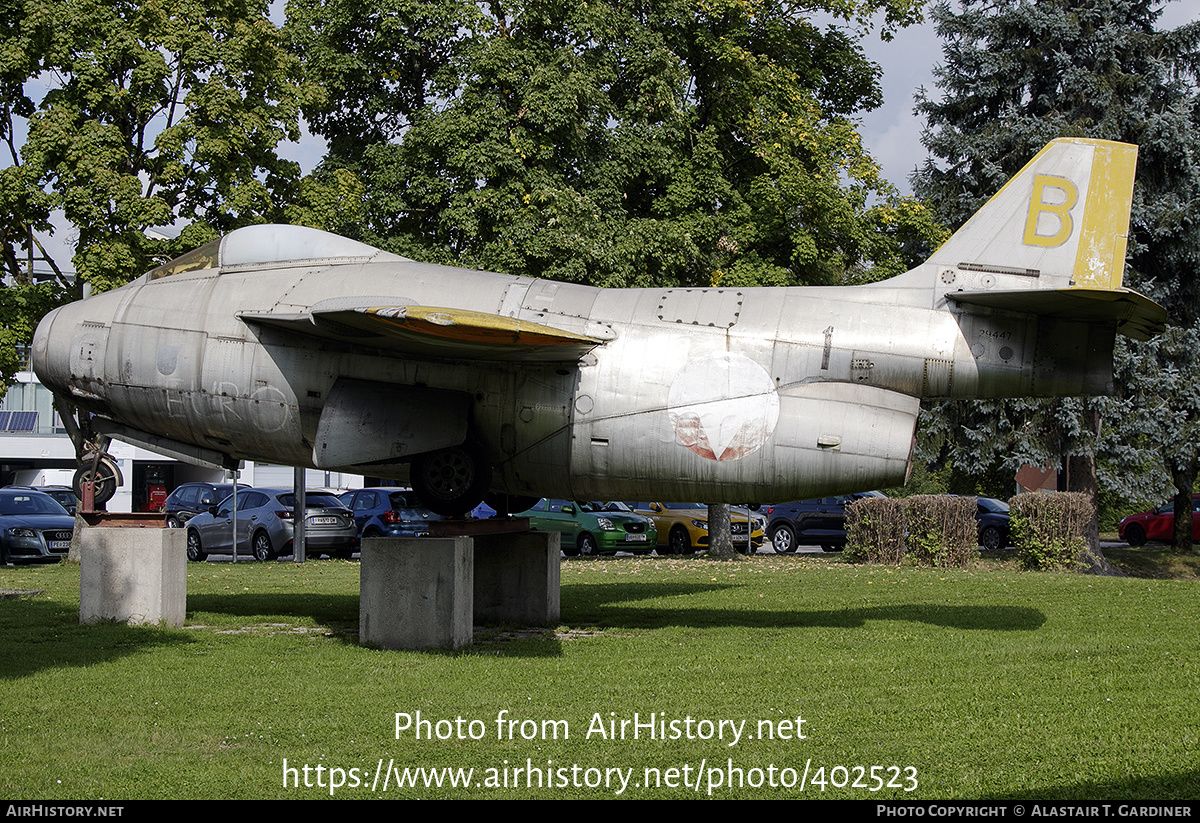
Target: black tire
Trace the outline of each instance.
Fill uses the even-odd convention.
[[[825,544],[821,547],[823,552],[831,553],[843,551],[843,547],[838,545],[829,544]]]
[[[670,554],[677,555],[689,554],[693,551],[689,534],[686,528],[677,525],[671,529],[669,535],[668,550]]]
[[[456,517],[468,513],[482,501],[491,483],[492,465],[484,449],[471,440],[461,445],[420,456],[413,461],[410,479],[415,492],[425,507],[446,517]]]
[[[203,551],[202,545],[198,533],[193,530],[188,530],[186,539],[187,547],[186,549],[187,559],[194,562],[203,562],[207,557],[207,553]]]
[[[598,547],[596,539],[589,532],[584,532],[578,535],[576,542],[577,548],[577,553],[582,556],[589,557],[598,555]]]
[[[980,535],[980,545],[984,550],[994,551],[1004,548],[1004,541],[999,529],[994,526],[987,526]]]
[[[771,537],[773,548],[776,553],[792,553],[796,551],[797,546],[795,532],[793,528],[787,523],[779,523],[773,529],[771,533]]]
[[[166,528],[176,529],[183,527],[183,523],[174,515],[168,515],[165,522]]]
[[[119,470],[113,458],[107,455],[102,455],[96,462],[95,474],[93,477],[92,458],[85,458],[84,464],[74,474],[72,482],[72,488],[78,500],[83,501],[82,484],[87,481],[93,481],[93,503],[94,507],[100,507],[107,503],[114,495],[121,482]]]
[[[1146,534],[1144,529],[1140,525],[1132,524],[1125,529],[1125,541],[1132,547],[1138,547],[1143,546],[1146,542]]]
[[[272,559],[276,556],[271,544],[269,536],[264,532],[260,532],[255,533],[252,544],[252,551],[256,560],[264,562]]]

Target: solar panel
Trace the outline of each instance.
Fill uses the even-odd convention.
[[[0,411],[0,431],[19,432],[32,432],[37,431],[38,411]]]

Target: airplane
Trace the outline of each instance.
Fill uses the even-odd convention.
[[[1047,145],[922,265],[887,281],[857,286],[609,289],[422,263],[304,226],[260,225],[241,228],[163,265],[123,287],[55,309],[37,327],[32,350],[34,371],[73,418],[69,428],[102,447],[110,436],[197,464],[230,467],[245,459],[407,480],[426,507],[449,517],[467,512],[486,496],[511,513],[546,495],[571,499],[690,499],[720,502],[795,500],[902,484],[907,479],[921,399],[1096,395],[1112,391],[1112,352],[1117,333],[1144,340],[1163,329],[1165,309],[1122,284],[1137,146],[1065,137]]]

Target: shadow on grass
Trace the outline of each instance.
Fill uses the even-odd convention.
[[[952,606],[941,604],[910,604],[825,610],[794,610],[727,608],[641,608],[611,604],[666,597],[701,594],[721,589],[737,589],[737,585],[672,583],[666,584],[621,584],[563,586],[563,621],[571,625],[591,624],[617,628],[659,628],[669,626],[707,627],[712,626],[770,628],[858,628],[870,621],[904,621],[965,630],[1024,631],[1040,628],[1047,620],[1041,611],[1034,608],[1002,605]]]
[[[310,619],[319,627],[330,630],[335,638],[352,645],[356,644],[359,619],[359,596],[355,594],[328,594],[309,592],[287,593],[258,593],[249,592],[226,594],[196,594],[188,596],[186,620],[190,624],[205,623],[205,614],[249,618],[254,622],[270,622],[275,618]]]
[[[15,679],[47,669],[69,667],[85,667],[160,648],[195,642],[177,630],[150,626],[130,626],[116,622],[104,622],[84,625],[79,623],[79,610],[59,602],[34,598],[0,602],[0,678]]]

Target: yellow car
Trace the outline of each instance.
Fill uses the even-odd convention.
[[[703,504],[687,503],[629,502],[625,504],[636,513],[648,516],[653,520],[658,534],[658,554],[689,554],[709,544],[707,507]],[[747,518],[753,521],[750,533],[750,541],[755,551],[764,544],[764,525],[762,516],[749,514],[745,509],[734,507],[731,512],[733,543],[738,552],[746,553]]]

